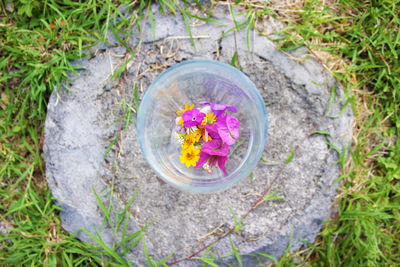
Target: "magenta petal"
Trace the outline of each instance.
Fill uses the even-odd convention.
[[[217,138],[219,138],[218,130],[217,129],[217,125],[215,124],[210,124],[206,125],[200,125],[205,129],[206,129],[209,135],[212,139]]]
[[[184,126],[186,127],[190,127],[198,125],[202,122],[205,116],[205,114],[201,112],[196,108],[193,108],[193,109],[185,111],[182,115],[182,118],[184,122]]]
[[[232,112],[235,113],[237,112],[237,108],[235,106],[227,104],[211,104],[211,109],[215,111],[225,111],[227,109]]]
[[[227,160],[227,157],[225,156],[223,157],[219,157],[218,160],[218,166],[224,173],[226,177],[227,175],[227,173],[225,169],[225,164]]]
[[[239,130],[240,124],[239,120],[235,117],[233,116],[227,115],[226,122],[228,129],[231,135],[234,139],[237,139],[239,136]]]
[[[229,115],[225,115],[227,116],[220,117],[217,122],[217,127],[218,133],[223,142],[228,145],[233,145],[236,141],[237,137],[239,136],[239,132],[236,128],[238,121],[237,122],[231,119],[234,118],[237,120],[235,117]],[[232,124],[231,124],[233,131],[234,129],[234,135],[231,133],[227,123],[228,119]],[[228,116],[230,117],[232,118],[228,118]]]
[[[217,156],[216,158],[215,156],[211,158],[209,164],[211,169],[212,168],[215,166],[215,165],[217,161]]]
[[[202,168],[204,164],[205,162],[206,164],[206,162],[210,156],[210,155],[207,154],[207,153],[200,151],[199,157],[200,155],[200,157],[195,167],[193,168]]]
[[[218,150],[222,143],[221,139],[214,139],[212,140],[207,142],[203,144],[201,151],[211,155],[209,152],[216,150]]]
[[[223,143],[221,139],[214,139],[212,140],[207,142],[203,144],[201,151],[210,155],[225,156],[229,153],[229,147],[227,144]]]
[[[226,105],[226,109],[227,109],[233,113],[237,113],[237,109],[236,106],[232,105]]]
[[[226,109],[234,113],[238,112],[236,106],[227,104],[220,104],[212,103],[208,101],[200,101],[196,104],[208,105],[210,106],[215,116],[220,117],[218,116],[223,115]]]
[[[211,104],[211,107],[213,111],[223,111],[225,110],[227,105],[223,104],[219,104],[215,103],[216,104]]]

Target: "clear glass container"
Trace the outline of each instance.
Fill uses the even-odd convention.
[[[212,192],[226,188],[249,174],[258,162],[263,151],[267,135],[268,122],[266,106],[255,85],[239,70],[229,65],[215,61],[207,60],[194,60],[181,63],[170,68],[157,77],[146,91],[140,104],[137,120],[137,131],[141,149],[149,164],[160,178],[181,189],[196,192]],[[176,112],[184,107],[186,103],[193,104],[198,108],[203,106],[195,104],[203,100],[214,103],[235,105],[239,111],[233,114],[240,122],[240,135],[236,143],[231,146],[225,166],[227,176],[218,168],[214,168],[211,174],[203,169],[187,168],[179,159],[181,146],[174,138]]]

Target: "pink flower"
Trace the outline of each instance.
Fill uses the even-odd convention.
[[[222,139],[222,141],[228,145],[233,145],[236,141],[238,139],[239,135],[240,122],[239,121],[236,117],[226,114],[227,115],[222,115],[218,117],[216,123],[212,124],[207,124],[201,125],[208,133],[213,139],[216,138]]]
[[[227,115],[219,117],[217,120],[217,131],[220,137],[225,144],[229,145],[233,145],[236,141],[239,136],[239,130],[240,124],[239,120],[235,117],[227,114]]]
[[[207,125],[201,125],[202,127],[206,129],[208,133],[213,139],[216,138],[221,139],[224,143],[228,145],[232,145],[235,143],[239,136],[239,130],[240,124],[239,120],[235,117],[228,114],[224,116],[220,116],[215,124]]]
[[[186,111],[182,114],[182,118],[184,122],[184,126],[186,127],[190,127],[198,125],[202,122],[205,116],[206,115],[198,110],[200,109],[194,108],[193,109]]]
[[[200,157],[195,167],[196,168],[204,168],[211,172],[213,166],[217,166],[219,168],[224,172],[225,176],[227,176],[227,173],[225,169],[225,164],[227,160],[227,156],[230,149],[228,145],[224,143],[221,139],[214,139],[203,144],[200,153]]]
[[[218,138],[220,139],[217,127],[217,126],[216,122],[215,124],[207,124],[201,125],[208,133],[209,136],[214,139],[214,138]]]

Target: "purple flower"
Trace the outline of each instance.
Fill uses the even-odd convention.
[[[214,138],[218,138],[220,139],[217,127],[217,126],[216,122],[215,124],[209,124],[201,125],[207,132],[210,137],[214,139]]]
[[[196,168],[204,168],[211,172],[212,167],[216,165],[219,168],[223,171],[227,177],[227,173],[225,169],[225,164],[227,160],[227,156],[230,150],[228,145],[224,143],[221,139],[214,139],[205,143],[204,143],[201,149],[200,153],[200,157],[195,167]]]
[[[205,116],[205,114],[201,112],[196,108],[193,108],[193,109],[186,111],[182,114],[182,118],[184,122],[184,126],[186,127],[190,127],[198,125],[202,122]]]
[[[240,124],[239,120],[235,117],[227,114],[227,115],[219,117],[217,120],[217,131],[220,137],[225,144],[229,145],[233,145],[236,141],[239,136],[239,130]]]
[[[210,141],[205,143],[202,147],[201,151],[206,153],[210,155],[225,156],[229,153],[229,147],[227,144],[223,143],[221,139],[214,139]]]
[[[218,117],[222,114],[224,114],[225,110],[228,110],[236,114],[237,110],[236,106],[227,104],[219,104],[213,103],[206,101],[201,101],[196,104],[207,105],[209,105],[215,116]]]

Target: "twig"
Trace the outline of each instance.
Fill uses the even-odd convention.
[[[205,246],[196,252],[189,256],[178,260],[171,263],[166,264],[170,266],[186,260],[192,259],[193,258],[202,252],[215,244],[226,237],[227,236],[234,232],[237,226],[233,226],[230,230],[211,243]],[[275,177],[274,179],[267,189],[257,201],[240,220],[241,221],[247,217],[249,213],[253,211],[259,204],[275,183],[278,178],[282,172],[284,168],[284,166]]]
[[[243,221],[257,206],[263,202],[265,196],[266,196],[278,179],[287,165],[283,165],[276,176],[274,178],[271,183],[261,196],[258,199],[251,207],[247,212],[246,214],[241,217],[240,221]],[[236,225],[234,225],[230,230],[211,243],[205,246],[196,252],[189,256],[175,261],[171,263],[166,264],[170,266],[181,262],[187,260],[192,259],[202,252],[215,244],[229,235],[235,231],[236,227]],[[315,124],[312,128],[307,135],[306,135],[301,139],[299,144],[295,147],[294,151],[296,154],[296,152],[308,137],[318,128],[319,124]]]
[[[245,214],[241,217],[240,221],[242,221],[254,210],[263,202],[265,196],[266,196],[278,179],[288,164],[284,164],[281,168],[268,187],[264,192]],[[230,230],[216,240],[209,244],[205,246],[196,252],[189,256],[175,261],[171,263],[168,263],[168,265],[173,265],[181,262],[187,260],[192,259],[201,253],[229,235],[235,231],[236,227],[237,226],[233,226]],[[317,124],[316,122],[312,128],[300,141],[294,148],[294,153],[296,153],[301,146],[308,137],[318,128],[322,121],[326,117],[326,113]],[[329,69],[317,55],[313,52],[309,46],[305,42],[305,45],[313,56],[329,71]],[[236,31],[234,31],[235,44],[235,48],[237,52]],[[329,80],[328,74],[329,73],[325,72],[326,79]],[[329,92],[328,83],[326,85],[327,92]],[[230,0],[228,0],[229,7],[230,7]],[[231,10],[229,9],[232,17],[233,17]],[[238,62],[239,66],[239,59]]]
[[[199,238],[197,239],[202,240],[203,240],[207,238],[212,235],[216,234],[219,231],[224,231],[220,228],[226,224],[227,223],[223,223],[217,227],[210,232]]]

